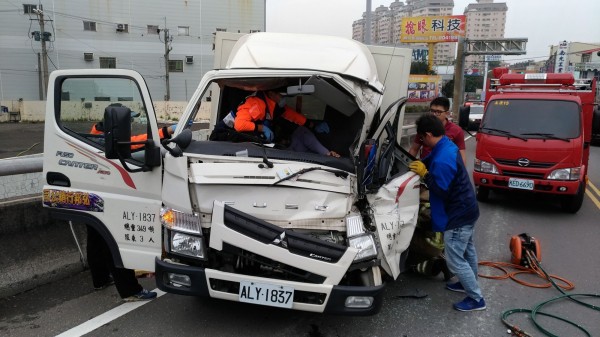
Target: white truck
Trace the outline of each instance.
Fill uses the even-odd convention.
[[[306,311],[364,315],[377,313],[381,309],[384,281],[397,279],[418,219],[420,178],[408,170],[406,153],[399,147],[403,121],[411,57],[411,49],[369,46],[344,38],[295,34],[258,33],[241,36],[222,34],[216,35],[215,69],[203,76],[172,137],[160,140],[161,129],[144,79],[136,71],[117,69],[56,70],[50,75],[44,141],[44,177],[43,202],[55,216],[92,227],[105,238],[117,266],[155,272],[158,288],[170,293],[203,296]],[[253,91],[272,89],[284,91],[288,104],[314,121],[327,121],[331,132],[319,140],[327,147],[341,153],[341,158],[287,150],[256,142],[209,141],[207,136],[215,125]],[[202,115],[210,116],[209,130],[195,130]]]

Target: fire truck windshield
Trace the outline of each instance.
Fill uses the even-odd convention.
[[[576,103],[571,101],[549,100],[521,99],[509,99],[507,100],[493,100],[489,102],[483,121],[481,132],[487,133],[484,128],[502,130],[525,138],[564,139],[570,139],[577,138],[580,134],[581,124],[579,107]]]

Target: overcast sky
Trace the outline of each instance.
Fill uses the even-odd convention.
[[[559,41],[565,40],[573,42],[600,43],[600,0],[496,0],[493,2],[506,2],[508,7],[505,37],[528,37],[527,55],[508,57],[504,58],[511,60],[530,59],[540,60],[548,58],[550,45],[557,45]],[[361,18],[366,9],[366,0],[266,0],[266,30],[272,32],[312,33],[352,37],[352,22]],[[454,0],[453,15],[463,15],[467,4],[477,2],[474,0]],[[382,5],[389,6],[394,0],[372,0],[372,10]]]

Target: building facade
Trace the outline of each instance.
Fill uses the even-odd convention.
[[[387,7],[382,5],[376,8],[371,14],[371,43],[379,45],[392,45],[408,47],[419,50],[427,50],[427,45],[423,44],[400,44],[401,28],[401,22],[403,17],[432,16],[437,16],[452,15],[454,4],[454,0],[407,0],[406,3],[396,0]],[[436,43],[434,51],[434,65],[445,65],[452,64],[455,58],[456,43]],[[366,21],[366,13],[363,13],[362,18],[353,22],[353,39],[366,43],[366,31],[365,27]]]
[[[191,1],[131,0],[112,1],[108,0],[85,1],[80,0],[0,1],[0,21],[3,28],[0,32],[0,90],[2,100],[42,100],[42,41],[45,40],[48,57],[48,72],[58,69],[90,68],[121,68],[137,70],[145,77],[152,96],[155,100],[162,101],[166,94],[166,67],[169,75],[170,101],[187,101],[192,95],[204,73],[213,68],[213,38],[216,31],[240,32],[245,33],[265,31],[265,0]],[[42,37],[41,17],[43,17],[44,33]],[[168,55],[169,63],[165,64],[165,55]]]
[[[600,42],[592,43],[569,41],[563,41],[555,45],[550,46],[549,56],[541,72],[565,72],[574,73],[575,78],[580,78],[587,79],[596,77],[600,79]],[[564,52],[564,69],[560,70],[557,66],[557,58],[561,49],[561,45],[565,45]]]
[[[464,11],[466,18],[467,25],[466,32],[466,39],[476,40],[481,39],[489,39],[504,38],[507,12],[508,10],[506,3],[494,3],[494,0],[475,0],[478,2],[469,4]],[[470,55],[465,58],[465,69],[484,69],[484,57],[480,55]]]

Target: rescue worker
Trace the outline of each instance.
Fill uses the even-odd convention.
[[[175,132],[177,124],[172,125],[163,127],[159,129],[159,135],[160,139],[169,138]],[[98,135],[104,135],[104,126],[102,120],[100,122],[93,124],[89,134]],[[130,141],[133,142],[144,142],[148,139],[147,134],[143,133],[145,134],[132,135]],[[132,144],[131,147],[132,150],[136,150],[144,147],[144,144]],[[140,113],[131,111],[131,118],[132,120],[140,115]]]
[[[458,282],[445,284],[448,290],[465,293],[467,297],[463,300],[453,305],[456,310],[462,311],[485,310],[486,304],[477,280],[477,255],[474,243],[474,226],[480,214],[473,186],[470,181],[468,172],[460,155],[458,147],[444,135],[444,127],[441,121],[430,113],[420,117],[416,122],[418,136],[422,138],[423,143],[431,148],[432,152],[422,161],[416,160],[410,163],[409,168],[420,176],[428,186],[430,191],[431,217],[432,231],[444,233],[445,255],[449,270],[457,276]]]
[[[233,124],[234,131],[245,133],[251,133],[254,135],[262,135],[266,141],[271,142],[278,140],[283,140],[287,135],[291,135],[291,140],[288,149],[301,152],[311,152],[336,157],[341,157],[338,153],[329,150],[322,145],[310,130],[319,133],[329,133],[329,127],[327,123],[323,121],[317,124],[309,120],[304,116],[286,105],[285,98],[279,93],[275,91],[259,91],[245,99],[243,103],[239,105],[235,114]],[[272,129],[277,129],[279,134],[276,134]]]
[[[459,149],[459,151],[465,165],[466,167],[466,154],[464,138],[464,133],[462,129],[448,119],[449,115],[450,103],[447,97],[435,97],[430,104],[430,113],[436,116],[441,121],[444,126],[445,134]],[[431,148],[424,144],[422,140],[418,137],[415,137],[414,141],[409,150],[409,152],[412,156],[416,156],[420,152],[420,158],[423,159],[431,153]]]

